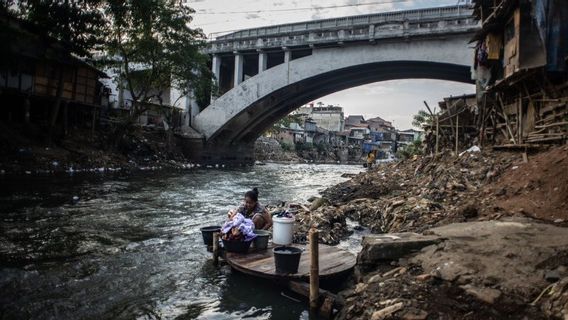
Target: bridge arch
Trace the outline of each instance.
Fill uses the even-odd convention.
[[[365,64],[334,70],[287,85],[256,101],[224,124],[219,130],[209,137],[210,141],[216,144],[234,144],[254,142],[262,133],[276,122],[294,110],[311,101],[335,92],[375,82],[403,79],[426,79],[445,80],[466,83],[474,83],[471,79],[470,67],[446,63],[418,61],[390,61]]]
[[[220,97],[195,117],[193,123],[195,128],[204,135],[208,144],[231,146],[252,143],[266,129],[278,120],[305,103],[334,92],[374,82],[399,79],[435,79],[471,83],[471,63],[473,59],[473,49],[467,46],[470,34],[455,34],[444,37],[428,37],[406,40],[395,40],[374,44],[358,44],[347,46],[339,46],[314,50],[312,55],[293,60],[269,69],[243,82]]]

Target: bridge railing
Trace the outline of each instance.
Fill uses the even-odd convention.
[[[218,53],[251,50],[262,50],[271,48],[288,47],[359,41],[373,41],[384,39],[430,35],[430,36],[454,33],[473,32],[479,28],[479,23],[470,16],[442,19],[431,19],[395,21],[389,19],[387,23],[353,24],[349,27],[321,28],[307,32],[294,32],[254,37],[245,37],[235,40],[220,40],[209,43],[207,53]]]
[[[402,11],[353,16],[296,23],[278,25],[258,28],[246,29],[223,35],[212,34],[213,41],[221,41],[236,40],[266,36],[274,36],[297,32],[316,31],[323,29],[342,27],[351,27],[361,25],[366,25],[379,23],[398,22],[408,20],[417,20],[440,19],[462,17],[470,17],[473,11],[465,6],[452,6],[424,9],[418,9]]]

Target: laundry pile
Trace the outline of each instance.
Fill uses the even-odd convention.
[[[233,217],[224,224],[221,230],[223,240],[238,241],[249,241],[253,240],[257,236],[254,232],[254,224],[252,220],[244,217],[241,213],[236,213]]]

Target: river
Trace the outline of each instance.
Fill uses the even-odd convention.
[[[50,177],[27,179],[1,178],[0,201],[0,319],[242,319],[308,319],[306,303],[297,303],[283,296],[282,289],[269,282],[258,281],[232,271],[229,267],[216,268],[211,264],[210,255],[203,245],[199,228],[204,225],[221,224],[228,209],[239,205],[245,192],[252,187],[259,187],[261,202],[271,204],[281,201],[304,201],[327,187],[345,180],[342,173],[359,173],[363,167],[356,166],[296,164],[292,165],[270,164],[239,170],[203,169],[181,172],[152,172],[142,175],[114,175]]]

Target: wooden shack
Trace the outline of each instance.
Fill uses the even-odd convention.
[[[106,75],[90,64],[74,56],[55,39],[47,37],[40,32],[35,27],[13,17],[1,16],[0,21],[2,39],[5,43],[1,51],[2,61],[0,65],[0,96],[3,106],[0,110],[2,119],[10,123],[32,123],[42,126],[47,125],[52,114],[51,106],[58,95],[59,76],[62,76],[61,102],[64,106],[56,118],[61,123],[68,120],[72,122],[83,122],[92,127],[92,116],[99,112],[105,100],[103,86],[98,80]]]
[[[568,7],[564,0],[473,0],[474,14],[482,23],[482,27],[471,41],[477,43],[475,67],[477,79],[479,114],[480,118],[479,133],[481,141],[490,141],[499,145],[510,145],[514,146],[549,143],[565,143],[568,138],[568,44],[566,38],[568,31]]]

